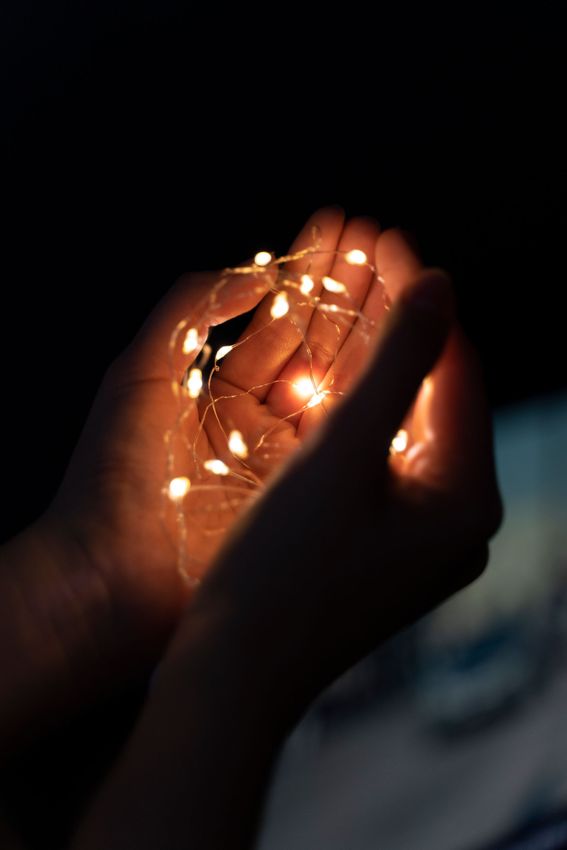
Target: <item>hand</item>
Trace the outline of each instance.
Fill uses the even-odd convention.
[[[63,535],[72,534],[92,567],[121,609],[136,610],[137,623],[148,628],[171,628],[186,600],[186,590],[176,571],[175,518],[172,506],[166,528],[160,518],[165,470],[164,434],[172,425],[177,414],[177,401],[172,392],[168,348],[171,333],[180,319],[192,313],[210,291],[218,273],[184,276],[149,318],[137,337],[108,371],[62,486],[45,519]],[[281,418],[302,403],[290,398],[289,385],[277,383],[305,357],[296,352],[301,341],[291,322],[270,324],[264,331],[225,358],[213,383],[214,396],[236,394],[243,387],[259,386],[253,393],[217,405],[221,420],[235,422],[248,441],[278,425],[279,456],[268,461],[250,460],[258,479],[264,482],[299,444],[316,418],[308,415],[280,424]],[[369,219],[355,219],[345,225],[342,213],[336,209],[320,210],[308,222],[292,247],[292,253],[312,244],[312,225],[320,227],[322,252],[359,247],[372,256],[379,227]],[[261,296],[251,290],[248,280],[234,279],[222,293],[220,312],[225,319],[254,307]],[[324,374],[329,366],[330,325],[315,315],[306,337],[313,351],[315,369]],[[225,536],[229,535],[234,518],[229,517],[214,549],[204,536],[191,538],[191,558],[204,574]],[[214,416],[208,415],[197,443],[200,459],[219,456],[218,426]],[[372,273],[342,262],[341,279],[353,288],[356,299],[362,300]],[[208,399],[203,395],[198,402],[188,401],[184,419],[186,440],[193,443]],[[271,295],[261,303],[243,337],[268,324]],[[331,253],[314,256],[311,271],[326,275],[341,264]],[[192,360],[186,356],[175,360],[178,381]],[[298,320],[307,329],[313,310],[301,307]]]
[[[312,435],[237,525],[193,600],[163,663],[136,732],[77,839],[79,847],[184,847],[189,839],[202,848],[249,847],[271,762],[287,729],[326,683],[384,638],[478,575],[486,563],[486,541],[499,523],[501,509],[494,474],[488,416],[475,360],[453,319],[449,280],[438,272],[425,272],[398,232],[390,230],[377,240],[377,261],[395,304],[368,369],[354,336],[346,337],[337,357],[327,341],[310,338],[317,372],[325,375],[325,357],[332,359],[334,381],[359,382],[321,429],[311,430],[316,409],[309,411],[310,418],[296,417],[290,440],[305,432]],[[131,348],[110,371],[77,457],[91,448],[103,463],[102,493],[128,515],[136,490],[128,481],[132,466],[113,464],[115,457],[133,462],[128,447],[152,445],[144,425],[112,402],[126,385],[131,403],[137,396],[136,369],[159,365],[150,358],[157,328],[170,331],[169,306],[155,316]],[[97,486],[77,491],[76,506],[70,507],[73,470],[54,509],[54,516],[86,521],[86,531],[103,533]],[[105,455],[96,427],[114,410],[116,455]],[[397,459],[389,456],[390,439],[403,421],[415,448]],[[296,375],[305,367],[299,352],[282,348],[279,374]],[[361,287],[358,295],[364,311],[382,310],[382,299]],[[293,400],[285,393],[279,399],[276,418]],[[217,377],[226,383],[231,381],[228,367]],[[134,532],[134,518],[127,516],[125,527]],[[207,771],[222,758],[224,770]],[[131,440],[140,430],[149,442]],[[45,685],[50,685],[49,665],[45,666]],[[53,581],[39,586],[38,598]],[[120,530],[115,539],[120,552]]]
[[[386,231],[376,242],[376,260],[394,304],[370,370],[321,430],[284,470],[276,485],[242,522],[204,585],[197,604],[214,609],[220,599],[230,604],[252,646],[260,635],[278,669],[290,669],[303,680],[310,697],[378,643],[480,575],[488,559],[487,541],[501,522],[502,509],[495,476],[490,422],[478,360],[455,320],[452,291],[447,276],[438,270],[426,270],[399,231]],[[391,438],[402,425],[410,436],[410,450],[393,458],[389,452]],[[300,691],[299,711],[305,707],[306,694]],[[294,625],[292,634],[286,623],[291,615]],[[334,369],[340,374],[340,354]]]
[[[438,270],[425,270],[399,233],[390,230],[377,240],[377,261],[395,302],[370,365],[350,395],[281,473],[266,494],[240,522],[193,599],[160,668],[153,691],[132,740],[79,833],[77,848],[149,847],[251,848],[271,764],[285,733],[324,685],[380,642],[480,575],[487,561],[487,541],[500,523],[501,507],[494,473],[489,420],[476,359],[454,320],[449,278]],[[389,456],[390,439],[403,422],[418,450],[396,458]]]
[[[153,664],[187,600],[188,590],[177,571],[173,506],[165,526],[160,517],[166,461],[164,435],[177,416],[177,401],[172,392],[168,350],[171,334],[179,320],[201,308],[219,274],[198,274],[183,277],[150,316],[134,340],[109,368],[58,494],[46,514],[27,533],[3,549],[6,606],[19,611],[20,640],[8,615],[3,618],[9,648],[5,664],[13,672],[4,678],[14,718],[24,718],[16,693],[32,694],[38,713],[47,714],[44,698],[58,699],[54,713],[61,714],[70,689],[86,691],[119,681],[125,667]],[[299,406],[286,381],[306,367],[297,331],[288,321],[269,324],[264,331],[225,358],[213,383],[214,396],[231,394],[240,387],[259,386],[255,393],[217,405],[222,420],[234,421],[251,444],[255,435],[277,426],[280,455],[273,460],[259,460],[254,470],[260,482],[270,478],[316,424],[322,412],[312,410],[281,425],[281,418]],[[346,222],[338,209],[322,209],[309,220],[291,248],[292,254],[313,244],[312,229],[316,224],[321,234],[321,253],[312,257],[313,274],[336,274],[348,285],[357,303],[363,304],[372,277],[368,269],[348,266],[331,252],[361,247],[372,258],[379,229],[374,221],[362,218]],[[313,352],[313,369],[321,379],[329,370],[337,331],[308,307],[298,308],[298,321]],[[227,318],[251,308],[263,297],[240,276],[222,291],[216,318]],[[368,354],[346,337],[334,367],[337,384],[345,387]],[[215,419],[209,415],[197,446],[202,459],[219,453]],[[208,540],[191,540],[191,554],[205,574],[215,554]],[[267,323],[272,295],[261,302],[244,337]],[[188,402],[189,414],[185,418],[187,440],[193,442],[198,426],[197,402]],[[376,319],[384,307],[379,286],[369,289],[366,307]],[[186,356],[174,361],[178,382],[192,359]],[[215,543],[219,547],[231,532],[233,517]],[[48,684],[56,666],[59,672],[57,689]],[[20,644],[24,646],[34,665],[21,659]],[[23,670],[30,672],[25,684],[19,685]],[[306,268],[297,260],[289,270]],[[201,416],[208,399],[199,400]],[[35,640],[29,645],[30,622]]]
[[[128,682],[138,669],[149,671],[187,600],[187,588],[178,576],[173,531],[163,526],[160,518],[165,468],[164,434],[176,418],[177,402],[172,393],[168,346],[176,322],[201,306],[218,274],[184,276],[152,314],[129,347],[108,370],[60,490],[47,513],[26,532],[0,550],[0,612],[3,680],[0,689],[0,754],[19,745],[22,737],[33,736],[54,721],[62,724],[70,711]],[[251,445],[256,433],[278,427],[279,457],[260,461],[254,471],[260,481],[267,481],[317,423],[319,411],[309,411],[282,425],[281,418],[302,404],[288,389],[292,374],[306,366],[297,331],[288,322],[269,325],[263,333],[225,358],[213,384],[214,395],[230,394],[240,386],[264,385],[234,403],[217,405],[221,418],[234,420]],[[313,225],[321,231],[321,254],[313,257],[313,275],[336,274],[348,285],[358,303],[362,303],[372,277],[368,270],[349,266],[334,257],[333,251],[361,248],[372,258],[379,227],[368,218],[345,222],[340,210],[321,210],[311,218],[291,248],[291,254],[313,245]],[[337,332],[307,307],[298,309],[298,318],[313,353],[313,371],[321,378],[327,373]],[[222,293],[221,305],[224,319],[255,306],[258,292],[242,297],[250,282],[240,277]],[[198,445],[201,458],[216,455],[214,419],[210,416]],[[243,337],[253,333],[269,319],[270,296],[262,303]],[[191,550],[205,573],[214,555],[208,545]],[[186,420],[188,440],[192,441],[197,429],[197,402]],[[377,318],[384,304],[378,287],[368,294]],[[186,357],[176,363],[178,382],[191,360]],[[347,350],[353,366],[363,359],[363,351]],[[288,270],[299,270],[298,264],[289,263]],[[201,416],[207,399],[199,401]],[[231,523],[225,526],[225,536],[230,535]]]

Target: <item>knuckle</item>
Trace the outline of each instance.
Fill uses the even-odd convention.
[[[336,356],[336,347],[333,347],[328,341],[320,339],[308,341],[309,346],[314,367],[324,368],[326,369],[334,360]]]

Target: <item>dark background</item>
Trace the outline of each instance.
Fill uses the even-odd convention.
[[[564,35],[558,19],[541,6],[511,15],[499,8],[462,10],[453,19],[430,7],[419,14],[409,5],[312,9],[313,19],[290,6],[254,11],[166,2],[28,3],[4,3],[0,29],[5,73],[2,110],[4,237],[2,260],[3,325],[2,346],[5,447],[13,466],[5,471],[2,529],[7,536],[41,511],[56,487],[105,367],[135,331],[153,304],[182,271],[236,264],[263,247],[283,252],[307,216],[322,203],[340,203],[349,215],[372,214],[385,226],[399,225],[414,231],[427,262],[445,266],[454,274],[463,322],[482,353],[492,402],[504,404],[566,385],[562,346],[564,275],[562,244],[565,230]]]

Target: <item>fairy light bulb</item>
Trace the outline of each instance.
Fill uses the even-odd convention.
[[[223,476],[227,475],[230,471],[228,466],[220,459],[212,459],[204,462],[204,468],[209,471],[216,475]]]
[[[345,254],[345,258],[346,262],[352,265],[363,265],[367,263],[367,256],[363,250],[357,249],[352,249]]]
[[[311,293],[314,287],[314,282],[311,276],[307,274],[303,274],[301,277],[301,281],[299,289],[302,294],[307,295]]]
[[[168,492],[169,498],[173,501],[181,501],[189,491],[191,485],[189,478],[185,476],[181,476],[172,479],[169,483]]]
[[[400,429],[392,440],[390,448],[392,454],[397,454],[401,453],[405,451],[408,445],[409,441],[409,437],[408,432],[404,429]]]
[[[232,430],[229,435],[228,443],[229,449],[233,455],[239,458],[246,458],[248,455],[248,448],[246,443],[244,440],[241,432],[237,430]]]
[[[226,345],[220,347],[216,353],[215,358],[215,362],[216,362],[226,356],[233,349],[233,345]]]
[[[328,276],[323,276],[322,281],[323,287],[328,291],[332,293],[337,294],[346,292],[346,286],[342,283]]]
[[[199,336],[197,328],[192,327],[188,330],[183,343],[183,353],[188,354],[192,353],[198,347],[199,343]]]
[[[318,391],[310,377],[306,376],[293,383],[293,386],[296,391],[302,398],[309,399],[307,403],[307,408],[311,408],[321,403],[327,394],[327,391]]]
[[[293,386],[299,395],[304,398],[307,398],[313,395],[316,391],[313,381],[308,377],[304,377],[293,383]]]
[[[262,267],[266,267],[271,263],[273,258],[271,253],[266,251],[260,251],[255,255],[254,260],[255,265]]]
[[[321,403],[327,394],[326,390],[325,391],[317,392],[313,394],[307,405],[307,408],[311,408]]]
[[[286,315],[289,310],[289,306],[288,297],[286,292],[278,292],[274,298],[271,308],[270,313],[273,319],[277,319]]]
[[[191,399],[195,399],[199,396],[203,386],[202,371],[198,368],[194,368],[190,370],[187,385],[188,393]]]

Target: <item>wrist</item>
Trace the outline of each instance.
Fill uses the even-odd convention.
[[[128,825],[127,845],[151,849],[163,842],[164,821],[171,836],[186,836],[188,828],[195,846],[211,848],[251,848],[274,761],[288,729],[283,725],[281,691],[271,688],[270,653],[263,650],[257,634],[255,648],[250,645],[235,607],[197,592],[160,665],[124,757],[120,759],[74,846],[83,848],[122,847],[126,838],[123,825]]]
[[[83,703],[104,678],[106,659],[112,656],[115,614],[112,596],[102,580],[91,567],[79,543],[61,529],[55,520],[45,515],[0,548],[0,662],[2,669],[0,684],[0,726],[2,737],[0,748],[24,735],[37,731]]]
[[[212,592],[205,583],[193,598],[156,674],[155,687],[170,687],[172,682],[192,688],[195,679],[206,679],[206,688],[223,700],[230,694],[231,710],[242,711],[271,742],[278,745],[299,720],[313,698],[305,686],[303,673],[297,662],[297,653],[286,628],[278,621],[269,618],[266,611],[252,605],[247,598]]]

